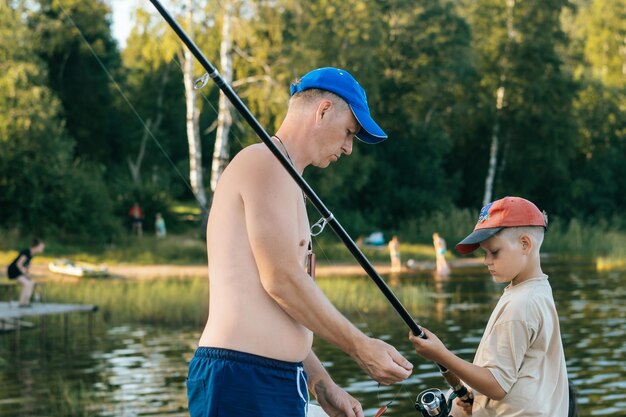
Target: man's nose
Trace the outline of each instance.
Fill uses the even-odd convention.
[[[353,138],[349,138],[351,139],[347,139],[342,148],[343,153],[347,155],[351,155],[353,147]]]

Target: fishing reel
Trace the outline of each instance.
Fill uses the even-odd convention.
[[[415,403],[415,408],[425,417],[449,417],[449,413],[451,409],[451,405],[454,394],[452,394],[447,402],[444,395],[439,389],[433,388],[421,392],[417,397]]]

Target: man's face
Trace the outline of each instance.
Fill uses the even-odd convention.
[[[326,167],[340,158],[342,154],[349,155],[352,153],[352,149],[354,137],[361,128],[349,107],[341,104],[334,104],[324,112],[320,121],[319,142],[319,151],[313,165],[322,168]]]

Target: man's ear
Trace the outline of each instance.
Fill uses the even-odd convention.
[[[327,99],[324,99],[319,102],[316,114],[316,118],[318,122],[322,120],[327,114],[330,109],[333,105],[332,101]]]

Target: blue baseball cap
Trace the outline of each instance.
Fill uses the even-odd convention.
[[[315,69],[308,73],[291,85],[290,92],[292,96],[302,91],[310,89],[318,89],[331,92],[342,98],[349,106],[354,116],[361,127],[360,131],[355,136],[360,140],[369,144],[375,144],[384,141],[388,136],[371,117],[365,91],[349,72],[341,69],[329,67]]]

